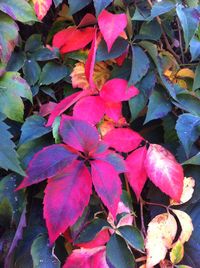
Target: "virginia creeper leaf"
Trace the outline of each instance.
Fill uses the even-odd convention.
[[[136,132],[130,129],[126,128],[115,128],[107,133],[104,137],[104,141],[111,147],[120,152],[129,152],[137,148],[139,145],[143,140],[143,138]]]
[[[99,160],[93,160],[95,161],[91,161],[91,170],[92,178],[95,189],[97,193],[101,199],[113,216],[114,217],[116,216],[118,204],[120,200],[120,198],[122,191],[121,186],[121,182],[117,172],[114,167],[110,164],[106,162]]]
[[[163,147],[159,145],[155,144],[151,144],[147,152],[145,164],[147,174],[151,181],[165,193],[175,200],[180,201],[181,196],[183,189],[183,184],[184,176],[182,166],[178,163],[173,155],[167,150]]]
[[[145,146],[144,146],[140,148],[139,148],[131,153],[127,158],[126,161],[128,171],[126,174],[128,180],[130,184],[136,195],[138,201],[145,183],[147,179],[147,176],[145,168],[145,160],[147,152],[147,150]]]
[[[60,49],[60,53],[64,54],[69,52],[78,50],[85,47],[85,46],[93,40],[94,36],[95,29],[93,27],[89,27],[81,29],[77,29],[74,25],[74,27],[70,27],[66,29],[60,31],[54,35],[53,42],[53,46],[58,48]]]
[[[89,4],[92,0],[83,0],[79,1],[69,0],[69,3],[71,14],[73,14],[77,12],[82,9]]]
[[[101,12],[101,11],[107,7],[111,2],[112,4],[112,0],[103,0],[101,1],[97,0],[93,0],[96,13],[97,17]]]
[[[66,230],[69,226],[73,225],[83,212],[85,207],[88,205],[91,193],[92,193],[92,186],[91,175],[86,167],[83,162],[75,160],[72,164],[67,167],[59,174],[53,178],[49,179],[47,186],[45,190],[44,205],[44,217],[46,220],[50,241],[52,243],[56,240],[58,236]]]
[[[71,164],[77,157],[77,155],[70,152],[66,149],[64,145],[60,144],[56,145],[51,145],[44,148],[40,151],[34,155],[34,156],[30,162],[26,172],[27,172],[27,177],[25,178],[17,189],[21,189],[25,187],[29,186],[33,184],[38,183],[46,179],[54,176],[64,169],[67,165]]]
[[[33,59],[27,59],[29,60],[25,60],[23,67],[23,69],[24,77],[30,86],[36,85],[35,84],[39,79],[41,71],[41,69],[38,63]]]
[[[34,8],[36,13],[39,20],[42,20],[44,16],[45,16],[52,4],[52,0],[33,0]]]
[[[170,253],[170,259],[173,264],[175,264],[179,263],[182,259],[184,255],[184,249],[183,244],[179,241],[177,241],[173,246],[173,247]]]
[[[127,19],[125,14],[113,14],[105,10],[103,10],[100,14],[98,18],[98,22],[100,30],[106,42],[108,48],[108,52],[111,50],[112,46],[117,38],[123,31],[125,28],[127,24]]]
[[[102,155],[96,156],[96,159],[99,159],[105,161],[109,163],[113,166],[114,166],[115,170],[120,173],[126,172],[127,170],[126,164],[122,156],[110,150],[108,150],[106,154],[107,155],[100,156]]]
[[[75,119],[71,117],[67,116],[62,116],[60,127],[60,133],[62,137],[64,142],[77,150],[88,153],[92,151],[97,148],[99,141],[99,135],[95,127],[92,126],[92,125],[85,121],[80,119]]]
[[[116,122],[118,122],[122,116],[122,103],[120,102],[110,102],[106,101],[104,102],[105,104],[105,114]]]

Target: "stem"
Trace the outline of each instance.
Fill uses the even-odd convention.
[[[170,208],[168,208],[170,207],[159,203],[148,202],[143,200],[143,204],[147,205],[158,206],[162,207],[168,211],[166,212],[168,212]]]
[[[142,198],[140,198],[140,210],[141,224],[142,232],[145,237],[146,237],[146,231],[144,221],[144,217],[143,210],[144,202]]]
[[[181,52],[181,56],[183,64],[185,60],[184,58],[183,45],[181,30],[179,19],[177,18],[178,31],[179,35],[179,41]]]

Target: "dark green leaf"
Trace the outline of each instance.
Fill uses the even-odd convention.
[[[32,86],[39,80],[39,79],[41,71],[41,69],[38,63],[33,59],[30,59],[26,60],[23,67],[24,77],[31,87]]]
[[[101,12],[101,11],[107,7],[111,2],[112,4],[112,0],[100,0],[102,1],[97,0],[93,0],[96,12],[97,17]]]
[[[48,236],[44,234],[35,239],[31,247],[31,254],[33,261],[33,268],[60,268],[61,266],[60,262],[53,254],[53,250],[49,245]]]
[[[0,226],[4,228],[10,228],[11,223],[12,219],[12,207],[8,199],[4,197],[3,197],[0,202]]]
[[[200,117],[195,116],[191,114],[184,114],[180,115],[177,121],[176,128],[177,133],[180,140],[183,146],[187,157],[189,157],[190,152],[193,144],[197,139],[200,134],[200,132],[198,129],[198,128],[200,125]]]
[[[41,34],[34,34],[30,36],[27,40],[25,44],[25,52],[31,52],[31,53],[39,49],[42,45],[42,38]]]
[[[163,1],[159,2],[155,2],[155,3],[152,8],[151,13],[150,19],[149,17],[148,20],[149,21],[155,18],[156,17],[166,13],[170,11],[174,8],[175,8],[176,4],[175,2],[174,4],[174,1],[165,0],[163,3]]]
[[[183,165],[200,165],[200,153],[197,154],[184,162]]]
[[[194,80],[193,87],[193,91],[195,91],[195,90],[200,88],[200,65],[199,63],[197,67],[196,67]]]
[[[194,115],[200,116],[200,99],[192,95],[188,92],[180,94],[177,95],[178,104],[177,102],[176,105],[182,109],[183,109],[189,112]]]
[[[21,51],[17,52],[13,52],[9,61],[6,67],[6,71],[10,71],[14,72],[13,71],[17,72],[23,67],[25,60],[25,53]]]
[[[54,90],[48,87],[41,87],[40,90],[44,93],[52,98],[56,101],[58,100],[56,99]]]
[[[37,61],[45,61],[58,58],[59,56],[59,52],[56,48],[52,51],[47,48],[43,47],[40,48],[33,52],[32,57]]]
[[[149,60],[146,54],[143,50],[143,49],[137,46],[132,46],[132,67],[131,74],[129,80],[129,85],[134,85],[142,79],[142,78],[147,72],[149,68],[149,64],[150,64]]]
[[[196,37],[195,36],[191,39],[190,44],[190,52],[192,57],[192,61],[196,60],[200,55],[200,40]]]
[[[77,12],[82,9],[89,4],[92,0],[79,0],[73,1],[75,0],[70,0],[68,1],[69,3],[71,14],[73,14]]]
[[[52,83],[55,83],[59,81],[65,77],[69,74],[68,68],[66,66],[51,62],[49,62],[43,67],[40,78],[39,83],[41,85],[48,85]]]
[[[156,20],[155,20],[148,22],[144,22],[141,27],[140,30],[139,34],[135,36],[135,39],[141,39],[156,40],[156,41],[160,39],[161,35],[161,30],[160,26]]]
[[[179,141],[176,130],[175,129],[176,121],[176,117],[172,114],[168,114],[167,116],[163,118],[163,122],[164,136],[164,142],[167,144],[173,145],[177,145],[177,144]]]
[[[132,226],[128,226],[122,226],[118,228],[118,230],[122,236],[128,243],[130,246],[140,251],[144,251],[144,240],[140,232],[137,227]]]
[[[106,249],[106,258],[109,265],[114,268],[132,268],[136,267],[134,257],[131,252],[128,248],[123,238],[116,234],[113,234],[107,244]]]

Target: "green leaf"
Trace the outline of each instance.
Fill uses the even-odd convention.
[[[165,93],[157,90],[154,90],[149,100],[148,109],[146,117],[144,124],[152,120],[162,118],[168,114],[171,111],[172,107],[171,103],[170,102],[165,95]]]
[[[42,45],[42,38],[41,34],[32,34],[27,40],[25,44],[25,52],[31,52],[31,53],[39,49]]]
[[[130,246],[140,251],[144,251],[144,240],[140,232],[137,227],[132,226],[128,226],[122,226],[118,228],[118,230],[122,236],[127,242]]]
[[[15,20],[17,20],[24,23],[32,21],[38,21],[35,15],[34,9],[28,3],[26,0],[19,0],[21,1],[15,0],[0,0],[0,10],[7,14]]]
[[[8,199],[4,197],[3,198],[0,202],[0,226],[4,227],[5,228],[10,228],[11,223],[12,219],[12,208],[10,203]]]
[[[178,144],[179,141],[176,130],[175,129],[176,122],[176,118],[173,114],[169,114],[161,120],[163,120],[164,137],[164,142],[167,144],[175,145]]]
[[[31,247],[31,254],[33,261],[33,268],[60,268],[61,266],[60,262],[55,256],[55,254],[53,254],[53,250],[49,245],[48,237],[46,234],[42,234],[44,235],[41,235],[34,240]]]
[[[14,148],[15,148],[15,144],[11,141],[12,136],[8,130],[9,127],[2,121],[5,119],[3,115],[1,113],[0,115],[0,149],[1,147],[0,154],[0,167],[6,170],[11,170],[24,176],[25,174],[20,165],[18,158],[18,156]]]
[[[45,61],[53,59],[59,58],[59,50],[56,48],[52,51],[45,47],[40,47],[40,48],[36,50],[32,53],[32,57],[37,61]]]
[[[61,138],[59,134],[59,128],[61,120],[61,117],[59,116],[57,117],[56,117],[53,123],[52,128],[52,133],[55,140],[55,142],[56,144],[61,143]]]
[[[28,117],[22,127],[21,130],[22,133],[20,138],[19,145],[23,144],[38,138],[43,136],[51,131],[51,128],[49,127],[45,127],[46,121],[43,117],[35,115]]]
[[[183,114],[179,116],[179,117],[176,124],[176,130],[179,138],[183,146],[187,157],[189,156],[193,143],[195,142],[200,134],[200,132],[198,128],[200,125],[200,117],[192,115],[193,114]]]
[[[195,90],[200,88],[200,65],[199,63],[197,67],[196,67],[194,80],[193,85],[193,86],[192,90],[195,91]]]
[[[200,40],[196,37],[195,36],[191,39],[190,44],[190,52],[192,57],[192,61],[196,60],[200,55]]]
[[[181,4],[177,6],[176,11],[179,19],[181,23],[182,28],[183,28],[185,44],[187,49],[191,40],[194,35],[199,23],[199,13],[197,9],[195,8],[186,8],[182,5]]]
[[[144,22],[141,27],[138,35],[135,36],[136,41],[137,40],[141,39],[142,40],[148,39],[149,40],[154,40],[156,41],[160,39],[161,35],[161,30],[160,26],[156,20],[155,20],[148,22]]]
[[[49,62],[43,67],[40,78],[39,83],[41,85],[48,85],[52,83],[55,83],[59,81],[65,77],[69,74],[68,68],[66,66],[58,64],[53,62]]]
[[[21,51],[17,51],[16,53],[15,50],[12,54],[6,67],[6,71],[14,72],[18,72],[23,66],[25,61],[25,53]]]
[[[25,62],[23,67],[24,77],[29,84],[31,86],[35,84],[39,79],[41,71],[41,69],[38,63],[33,59],[27,59]]]
[[[106,257],[108,264],[109,264],[114,268],[132,268],[136,267],[134,257],[131,252],[128,248],[123,238],[116,234],[113,234],[107,244],[106,249]]]
[[[156,17],[166,13],[170,11],[174,8],[175,8],[176,4],[176,3],[173,2],[175,1],[164,0],[166,1],[156,2],[155,3],[152,8],[151,11],[151,15],[148,19],[148,21],[149,21],[155,18]]]
[[[4,114],[9,118],[16,121],[23,122],[24,106],[22,99],[20,97],[26,98],[32,102],[32,94],[29,86],[24,79],[22,79],[19,73],[15,72],[6,72],[0,79],[0,112]]]
[[[197,154],[186,161],[181,164],[183,165],[200,165],[200,153]]]
[[[179,103],[175,103],[174,101],[174,104],[182,109],[187,111],[194,115],[200,116],[200,108],[199,110],[200,104],[200,99],[196,97],[188,92],[186,92],[184,93],[178,94],[176,98],[177,98],[178,102]]]
[[[89,4],[92,0],[79,0],[73,1],[75,0],[70,0],[68,1],[71,13],[72,14],[76,13],[77,12],[82,9]]]
[[[170,253],[170,259],[173,264],[175,264],[179,263],[182,259],[184,255],[184,249],[183,244],[179,241],[177,241],[173,247]]]
[[[17,25],[10,17],[5,14],[1,12],[0,13],[0,26],[1,24],[0,31],[0,59],[4,64],[8,62],[16,44],[18,43],[18,33],[19,29]]]
[[[55,7],[59,7],[57,6],[63,2],[63,0],[62,0],[53,0]]]
[[[129,80],[129,85],[134,85],[142,79],[142,78],[147,72],[149,68],[149,63],[150,65],[149,59],[145,52],[144,53],[143,49],[138,46],[132,46],[132,65],[131,74]]]
[[[96,13],[96,17],[97,16],[101,13],[101,11],[107,7],[111,2],[112,4],[112,0],[100,0],[102,1],[97,0],[93,0]]]

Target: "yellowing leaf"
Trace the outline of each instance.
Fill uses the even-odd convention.
[[[147,259],[146,268],[151,268],[162,260],[164,260],[168,250],[172,247],[172,244],[176,234],[177,230],[177,224],[175,219],[171,214],[167,213],[164,213],[157,216],[149,223],[147,233],[146,241],[145,245],[147,252]]]
[[[173,247],[170,253],[170,259],[173,264],[175,264],[179,263],[182,259],[184,255],[184,249],[183,244],[179,241],[177,241],[173,246]]]
[[[187,68],[185,68],[181,69],[181,70],[177,72],[176,77],[185,78],[190,78],[194,79],[195,74],[194,73],[191,69]]]
[[[38,18],[38,19],[42,20],[44,16],[45,16],[52,4],[52,0],[32,0],[33,2],[35,11]]]
[[[184,177],[184,182],[182,195],[180,201],[180,203],[179,203],[172,199],[170,200],[170,204],[173,205],[179,205],[185,203],[190,200],[192,196],[194,191],[195,181],[192,177]]]
[[[177,216],[179,221],[181,225],[182,230],[179,238],[179,241],[183,244],[188,241],[191,235],[193,230],[193,226],[192,221],[189,215],[186,213],[180,210],[173,210],[173,211],[176,215]]]

